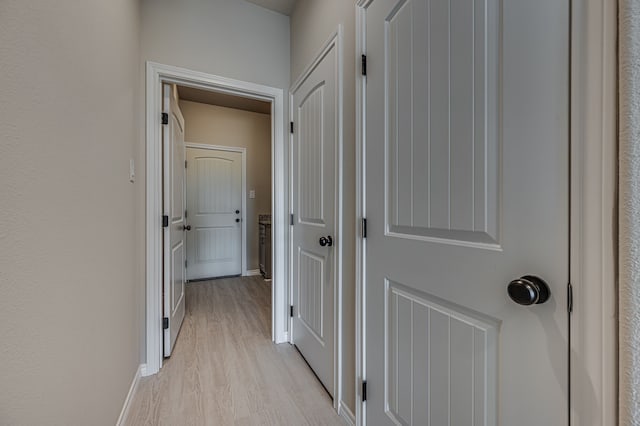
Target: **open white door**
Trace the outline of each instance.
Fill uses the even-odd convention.
[[[367,70],[366,83],[365,204],[367,223],[365,273],[365,338],[366,420],[368,425],[497,426],[566,426],[568,417],[568,311],[567,304],[569,211],[568,67],[569,2],[564,0],[483,0],[479,1],[373,0],[365,7]],[[516,304],[545,299],[543,286],[532,276],[508,284],[525,275],[537,276],[548,283],[551,296],[543,303],[526,306]]]
[[[337,101],[337,60],[336,47],[333,43],[315,66],[293,92],[293,109],[294,129],[292,155],[293,178],[292,203],[294,214],[294,225],[292,229],[293,269],[293,299],[292,341],[307,361],[328,392],[334,394],[334,296],[336,277],[336,221],[336,159],[338,138]]]
[[[192,148],[187,148],[187,220],[188,224],[187,245],[187,275],[189,280],[238,275],[242,274],[242,222],[243,218],[242,205],[242,154],[238,152]]]
[[[164,357],[170,356],[185,315],[185,263],[186,259],[185,246],[185,156],[184,133],[184,120],[179,108],[177,90],[175,85],[163,84],[163,111],[166,124],[163,124],[163,200],[164,221],[166,225],[163,236],[164,240],[164,275],[163,288],[164,310]]]

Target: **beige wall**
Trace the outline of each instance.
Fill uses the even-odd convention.
[[[344,30],[344,151],[344,234],[342,238],[344,246],[343,305],[343,400],[351,410],[355,414],[355,75],[355,1],[343,0],[299,0],[291,16],[291,71],[292,81],[296,80],[336,29],[342,23]]]
[[[85,1],[1,0],[0,9],[0,217],[0,425],[114,425],[138,365],[142,296],[135,280],[136,264],[143,260],[134,251],[135,187],[141,183],[129,183],[129,159],[133,156],[138,133],[139,53],[139,6],[136,0]]]
[[[271,119],[270,115],[188,101],[180,101],[180,107],[185,120],[185,142],[246,148],[246,173],[247,183],[246,206],[247,210],[245,216],[247,231],[246,241],[247,247],[247,270],[259,269],[258,248],[259,229],[258,224],[258,214],[271,214]],[[249,193],[251,189],[255,190],[255,199],[249,199]]]

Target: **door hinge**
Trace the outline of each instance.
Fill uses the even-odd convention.
[[[163,125],[167,125],[169,121],[168,117],[168,113],[163,112],[161,116]]]
[[[164,228],[168,227],[169,223],[169,219],[168,215],[163,215],[162,220],[162,227]]]
[[[363,76],[366,76],[367,74],[367,56],[363,54],[361,58],[361,72]]]
[[[293,318],[294,316],[294,306],[292,305],[290,305],[290,317]]]
[[[365,402],[367,399],[367,384],[366,380],[364,381],[362,381],[362,393],[361,391],[362,398],[362,402]]]
[[[188,262],[189,261],[185,260],[185,268],[187,268]]]
[[[186,220],[187,217],[188,219],[188,212],[186,209],[184,215]]]
[[[293,226],[295,222],[294,221],[294,215],[292,212],[290,215],[290,225]]]
[[[293,134],[294,132],[294,123],[292,120],[290,123],[290,133]]]
[[[571,314],[573,310],[573,291],[572,284],[568,282],[567,291],[567,305],[568,313]]]
[[[163,320],[163,330],[165,330],[169,328],[169,319],[168,317],[164,317]]]
[[[361,229],[362,234],[362,238],[367,238],[367,220],[366,218],[362,218],[362,231]]]
[[[187,168],[188,162],[189,161],[185,160],[185,170]]]

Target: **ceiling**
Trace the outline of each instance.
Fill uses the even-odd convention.
[[[291,13],[296,0],[245,0],[247,1],[263,7],[280,13],[289,16]]]
[[[181,86],[178,86],[179,98],[182,100],[202,103],[206,104],[238,109],[248,111],[265,114],[271,114],[271,103],[269,102],[246,98],[238,96]]]

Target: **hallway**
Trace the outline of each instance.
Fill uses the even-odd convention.
[[[332,408],[330,399],[296,350],[288,344],[274,345],[271,341],[270,284],[263,281],[262,277],[255,276],[196,282],[187,285],[186,298],[187,313],[172,356],[165,363],[160,373],[141,381],[129,412],[128,425],[342,425],[342,421]]]

